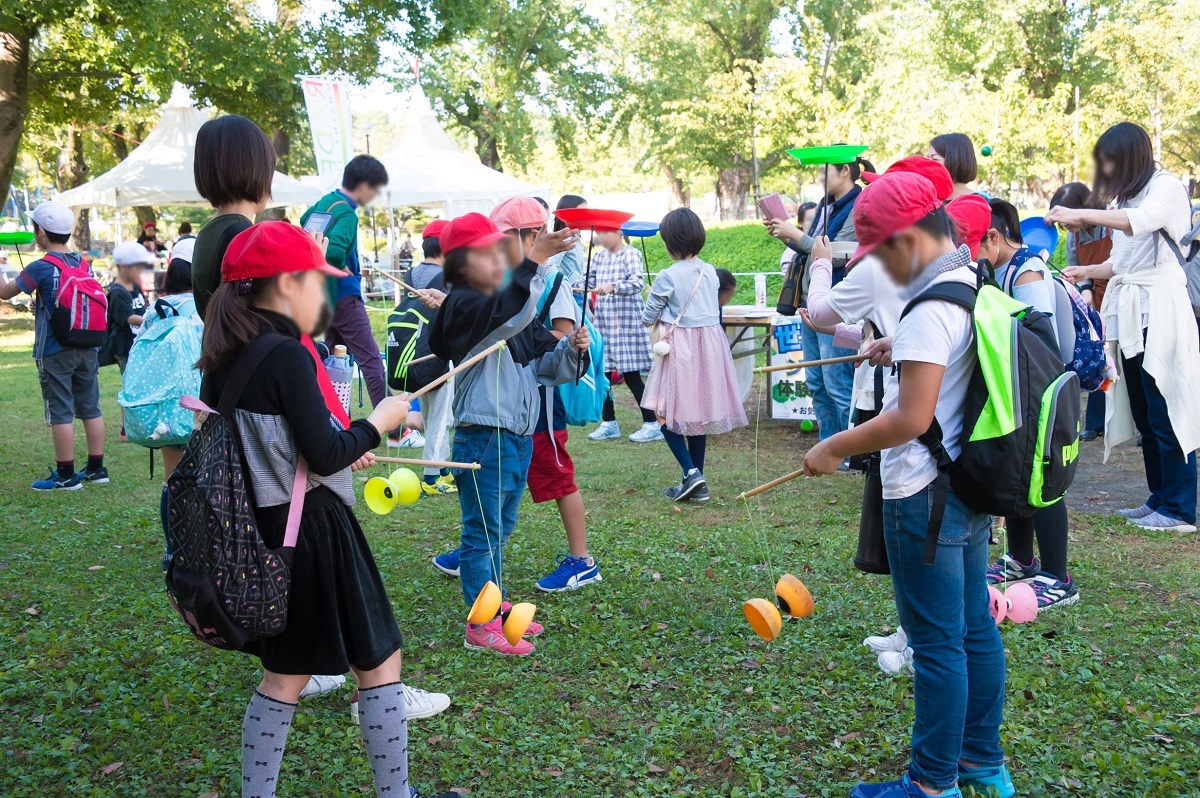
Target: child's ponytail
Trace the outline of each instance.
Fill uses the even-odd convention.
[[[1023,244],[1019,215],[1016,208],[1010,203],[1001,199],[993,198],[989,200],[992,216],[991,227],[996,230],[1003,236],[1014,243]]]
[[[201,356],[195,367],[204,373],[210,373],[238,354],[247,346],[259,337],[262,321],[250,310],[256,300],[266,295],[278,280],[276,276],[237,283],[231,282],[221,284],[213,294],[206,310]]]

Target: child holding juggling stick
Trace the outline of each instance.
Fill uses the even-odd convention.
[[[748,423],[739,394],[728,341],[720,324],[719,298],[720,280],[714,268],[698,258],[707,237],[702,222],[692,210],[683,208],[669,212],[662,220],[659,233],[669,254],[676,262],[656,276],[641,319],[648,326],[659,325],[658,340],[654,345],[654,358],[641,406],[654,412],[662,424],[662,434],[684,473],[679,484],[669,487],[664,494],[674,501],[707,501],[710,496],[703,472],[708,434],[721,434]]]
[[[818,443],[805,455],[804,472],[812,476],[833,474],[847,456],[882,449],[883,525],[898,614],[913,651],[916,709],[909,770],[899,781],[859,785],[851,791],[852,798],[922,798],[929,795],[960,796],[959,784],[1009,798],[1015,794],[999,741],[1006,675],[1002,640],[989,612],[986,579],[990,517],[967,508],[952,487],[947,488],[933,566],[926,564],[927,538],[939,475],[938,461],[920,439],[937,423],[948,456],[956,459],[961,447],[966,391],[977,360],[971,313],[950,301],[931,299],[911,304],[894,332],[891,355],[899,374],[888,378],[883,412],[873,419]],[[954,243],[948,217],[932,183],[920,174],[886,174],[865,190],[853,210],[859,245],[853,261],[873,252],[909,301],[933,286],[957,281],[974,289],[978,282],[967,246]]]
[[[276,548],[284,544],[298,469],[308,468],[303,507],[290,565],[290,597],[285,631],[247,644],[243,650],[260,658],[264,675],[249,704],[242,725],[242,795],[274,797],[287,737],[299,698],[311,675],[354,672],[361,695],[361,728],[379,794],[418,795],[408,784],[407,725],[401,670],[401,636],[368,543],[352,511],[354,494],[351,470],[372,464],[383,433],[405,420],[409,404],[395,396],[384,399],[367,419],[354,420],[346,429],[334,421],[319,388],[316,363],[301,340],[317,326],[325,301],[324,276],[341,274],[325,262],[323,249],[308,233],[286,222],[269,221],[251,227],[232,238],[221,265],[221,283],[210,298],[199,367],[204,373],[200,398],[210,406],[218,406],[225,389],[236,391],[236,423],[253,490],[255,516],[267,547]],[[262,360],[251,373],[237,367],[244,356]]]
[[[490,581],[502,591],[503,547],[514,528],[529,469],[539,414],[538,387],[573,381],[587,357],[590,340],[585,326],[560,340],[537,321],[537,305],[546,283],[545,259],[574,246],[578,233],[569,229],[537,236],[524,260],[510,272],[502,246],[507,238],[488,217],[474,212],[454,219],[441,233],[445,278],[449,291],[432,324],[430,348],[437,356],[460,364],[498,342],[507,343],[478,364],[456,375],[453,414],[457,422],[453,443],[453,460],[480,463],[480,470],[453,469],[464,522],[459,550],[459,570],[466,604],[471,608]],[[466,623],[465,647],[521,657],[534,652],[534,645],[522,638],[511,644],[504,636],[500,614],[483,622]],[[530,623],[528,633],[535,636],[541,628]]]

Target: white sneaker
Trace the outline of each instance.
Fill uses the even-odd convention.
[[[614,421],[603,421],[598,428],[588,435],[589,440],[598,441],[617,439],[621,438],[621,434],[618,422]]]
[[[427,691],[402,684],[401,687],[405,702],[406,714],[409,719],[420,719],[434,716],[446,710],[451,704],[451,698],[446,694]]]
[[[324,696],[341,688],[346,682],[346,677],[342,675],[313,675],[299,695],[301,699]]]
[[[863,645],[871,649],[877,653],[890,652],[904,652],[908,647],[908,641],[907,636],[902,627],[898,627],[896,632],[887,636],[872,636],[868,637],[863,641]]]
[[[421,432],[414,429],[410,429],[403,435],[399,443],[399,448],[413,448],[420,449],[425,446],[425,438]]]
[[[878,665],[883,672],[890,675],[898,675],[902,674],[913,675],[914,671],[913,660],[913,651],[910,647],[901,652],[891,651],[881,652],[878,656],[877,661]]]
[[[644,422],[642,426],[628,437],[631,442],[640,443],[650,442],[664,439],[661,429],[660,422]]]
[[[405,701],[406,717],[411,720],[432,717],[442,712],[450,706],[451,700],[447,694],[439,693],[433,693],[401,684],[401,689]],[[352,721],[356,725],[360,725],[359,710],[359,693],[357,689],[352,697],[351,708]]]
[[[1185,521],[1175,519],[1156,511],[1142,517],[1128,520],[1128,524],[1147,530],[1168,531],[1191,533],[1197,531],[1197,527]]]

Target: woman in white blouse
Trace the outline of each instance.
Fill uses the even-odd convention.
[[[1096,191],[1110,201],[1106,210],[1053,208],[1045,219],[1073,230],[1100,224],[1114,231],[1110,260],[1098,265],[1069,267],[1063,274],[1070,281],[1111,277],[1101,308],[1107,339],[1117,355],[1120,378],[1111,388],[1106,413],[1105,457],[1117,445],[1141,433],[1149,497],[1142,506],[1119,511],[1130,523],[1147,529],[1195,531],[1197,474],[1195,451],[1200,441],[1200,344],[1195,313],[1189,301],[1185,273],[1176,252],[1178,242],[1190,229],[1189,199],[1180,180],[1157,166],[1148,134],[1136,124],[1125,122],[1108,129],[1094,148]]]

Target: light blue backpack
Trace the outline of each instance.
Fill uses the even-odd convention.
[[[173,303],[159,298],[154,304],[152,313],[146,315],[146,327],[135,340],[129,354],[118,402],[123,409],[127,441],[151,448],[186,445],[193,432],[195,419],[192,412],[179,404],[183,396],[199,396],[201,372],[193,367],[201,352],[201,331],[196,319],[194,300],[181,296]]]
[[[587,315],[585,309],[583,323],[588,329],[590,338],[589,365],[578,380],[559,385],[557,389],[564,406],[567,424],[575,426],[585,426],[601,420],[604,403],[610,391],[610,380],[604,369],[604,337]],[[544,325],[548,320],[550,300],[565,279],[561,273],[557,273],[550,281],[539,301],[539,319]]]

